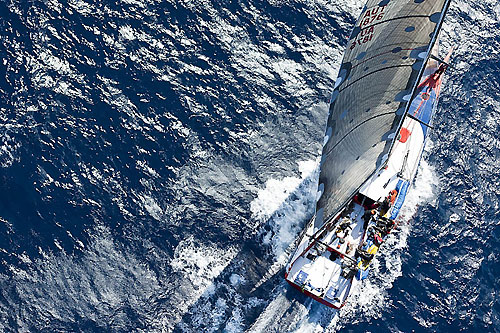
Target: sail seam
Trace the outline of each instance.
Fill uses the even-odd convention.
[[[349,83],[349,84],[341,89],[339,89],[339,93],[343,91],[351,86],[360,80],[364,79],[365,78],[370,75],[374,74],[387,69],[397,68],[410,67],[411,67],[415,64],[409,64],[407,65],[398,65],[381,68],[379,69],[364,75],[365,76],[360,77],[354,81]]]
[[[326,156],[328,155],[346,138],[349,134],[360,126],[364,124],[369,121],[379,117],[395,113],[396,112],[388,112],[384,113],[373,116],[358,124],[351,129],[332,147],[324,154],[322,154]]]
[[[364,63],[369,61],[373,59],[383,55],[392,53],[392,50],[389,50],[389,51],[381,53],[379,53],[369,58],[365,59],[352,67],[352,69],[353,69],[359,66]],[[400,45],[402,44],[398,44],[394,43],[396,44],[391,44],[385,45],[382,47],[377,48],[375,51],[379,50],[388,46],[396,45]],[[409,48],[403,49],[400,51],[412,51],[416,49],[418,49],[418,47],[413,47],[415,48]],[[426,43],[425,45],[427,45]]]

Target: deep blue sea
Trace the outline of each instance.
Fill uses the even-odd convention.
[[[320,150],[330,96],[350,30],[365,1],[361,0],[254,1],[62,0],[26,1],[1,0],[0,5],[0,332],[375,332],[500,332],[500,253],[500,98],[500,3],[496,0],[454,0],[440,36],[442,52],[454,45],[453,68],[447,72],[431,138],[407,202],[399,232],[391,237],[374,263],[374,274],[360,286],[339,314],[291,289],[282,277],[293,242],[313,212]]]

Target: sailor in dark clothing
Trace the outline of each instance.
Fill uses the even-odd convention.
[[[395,223],[395,221],[391,219],[383,217],[380,217],[377,221],[376,227],[382,232],[384,236],[389,233],[392,228],[394,227]]]
[[[391,190],[389,194],[384,200],[381,205],[380,210],[380,215],[383,216],[389,211],[390,207],[392,207],[397,197],[397,193],[399,193],[395,190]]]
[[[372,261],[371,260],[373,259],[374,255],[369,253],[365,250],[361,248],[358,247],[356,250],[355,254],[355,258],[362,257],[360,258],[366,262]],[[366,243],[364,243],[363,246],[366,246]]]
[[[380,215],[383,216],[387,213],[390,207],[390,201],[389,197],[386,197],[382,203],[380,207]]]
[[[366,229],[369,223],[372,218],[375,218],[376,211],[373,209],[371,210],[365,210],[363,217],[364,222],[363,227],[366,231]]]
[[[344,217],[338,226],[336,232],[338,235],[337,237],[342,238],[344,238],[349,232],[352,229],[351,224],[352,222],[349,217]],[[341,236],[339,236],[340,233]]]

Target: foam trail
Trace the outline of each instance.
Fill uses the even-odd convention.
[[[256,197],[251,203],[252,220],[263,226],[255,237],[257,242],[263,241],[262,247],[269,251],[265,259],[270,265],[259,282],[249,285],[247,266],[242,264],[248,257],[244,254],[238,255],[235,251],[231,251],[226,255],[220,251],[210,252],[211,247],[204,247],[202,243],[195,247],[194,240],[185,240],[179,245],[180,249],[175,252],[175,259],[171,264],[174,270],[178,271],[197,288],[188,294],[189,304],[178,307],[184,318],[174,322],[178,331],[205,331],[209,332],[223,330],[229,332],[240,332],[246,328],[245,318],[249,312],[262,309],[275,314],[280,310],[286,311],[287,305],[295,311],[297,307],[286,301],[285,293],[288,285],[282,278],[273,278],[286,263],[293,248],[292,244],[303,227],[303,223],[313,214],[314,198],[311,194],[317,188],[318,160],[310,160],[297,163],[301,176],[267,180],[265,187],[258,192]],[[254,294],[259,287],[271,280],[270,286]],[[195,280],[197,276],[204,276],[208,274],[207,278],[200,282]],[[248,294],[247,284],[251,289],[249,298],[242,296]],[[270,300],[278,305],[268,307]],[[268,320],[263,320],[263,325],[268,326]],[[193,251],[201,245],[202,251]],[[291,317],[282,313],[286,319]],[[301,319],[304,314],[296,317]],[[222,266],[223,261],[228,266]],[[224,257],[219,261],[218,256]],[[194,268],[194,273],[189,272]]]
[[[266,309],[262,312],[258,318],[254,323],[247,331],[247,333],[255,333],[264,331],[272,325],[274,320],[283,316],[285,312],[289,309],[291,305],[284,295],[284,290],[283,293],[278,295],[267,305]]]
[[[308,300],[303,304],[295,300],[287,298],[285,294],[289,285],[283,280],[272,300],[267,306],[250,328],[246,331],[247,333],[270,332],[292,332],[294,327],[298,327],[301,323],[303,321],[310,317],[311,309],[314,305],[312,300]]]
[[[272,229],[263,232],[263,241],[265,245],[271,245],[273,253],[276,259],[268,271],[258,283],[254,287],[252,291],[258,288],[266,281],[284,267],[290,255],[295,247],[295,243],[302,227],[302,223],[313,214],[313,203],[311,194],[315,191],[317,184],[318,170],[318,160],[307,160],[298,163],[301,177],[286,177],[281,180],[271,179],[266,182],[266,188],[259,191],[256,199],[251,202],[251,211],[254,219],[262,219],[269,220],[269,225]],[[293,195],[293,199],[289,198]]]
[[[163,317],[158,325],[161,326],[163,331],[171,331],[179,322],[192,305],[196,303],[201,297],[208,297],[215,292],[216,287],[213,282],[216,277],[222,272],[236,255],[239,249],[236,247],[231,247],[223,249],[216,246],[208,246],[195,239],[192,235],[179,243],[175,250],[173,258],[170,263],[174,273],[177,273],[176,280],[183,293],[183,298],[172,306],[169,313]],[[217,305],[218,309],[223,309],[226,305],[223,299]]]

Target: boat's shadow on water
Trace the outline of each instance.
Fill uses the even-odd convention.
[[[282,224],[287,222],[297,224],[292,228],[296,239],[314,212],[314,199],[310,192],[311,184],[316,183],[315,172],[308,177],[304,178],[301,182],[282,203],[278,209],[259,227],[257,232],[249,239],[244,242],[238,253],[205,291],[199,299],[182,315],[182,319],[176,325],[173,331],[216,331],[237,325],[239,331],[249,329],[259,317],[269,315],[273,317],[269,323],[263,326],[273,331],[288,330],[278,325],[287,325],[286,315],[297,311],[293,304],[297,305],[301,304],[309,308],[312,300],[287,284],[284,278],[286,264],[295,247],[284,243],[280,238],[279,230]],[[294,221],[293,206],[304,205],[301,209],[303,216]],[[276,247],[286,249],[280,253],[276,254]]]

